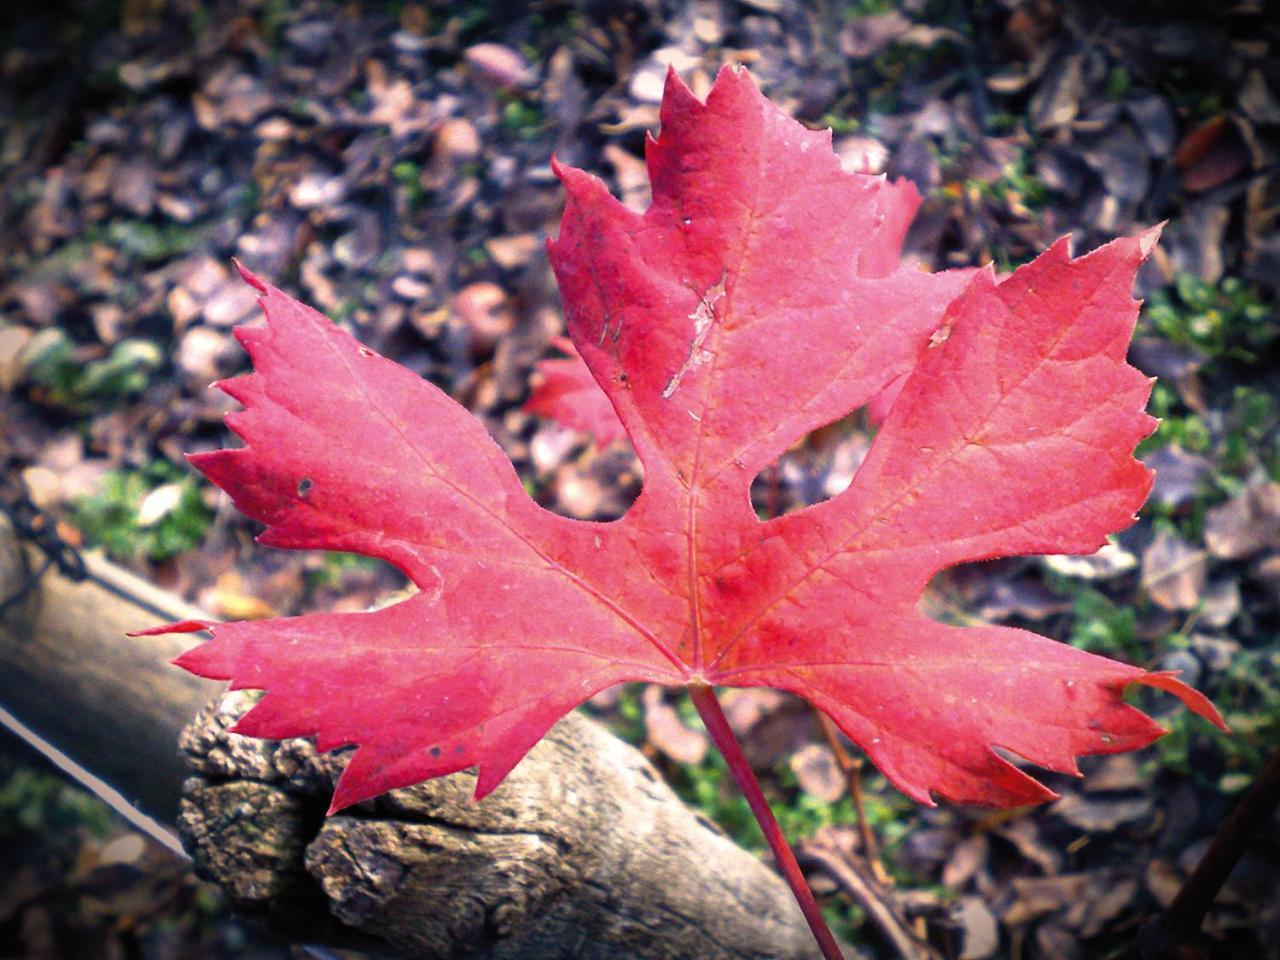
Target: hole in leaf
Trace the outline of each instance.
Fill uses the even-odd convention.
[[[971,562],[944,569],[933,576],[924,590],[918,607],[921,613],[935,621],[950,626],[964,627],[994,624],[1019,627],[1058,636],[1065,627],[1073,604],[1045,583],[1041,565],[1036,557],[1014,557]]]
[[[384,606],[407,598],[408,578],[392,564],[380,559],[353,553],[335,551],[309,550],[301,553],[302,590],[299,605],[301,609],[328,610],[336,608],[362,610]]]
[[[860,409],[812,431],[794,444],[776,460],[757,475],[751,486],[751,501],[761,520],[766,520],[826,501],[847,489],[869,450],[875,430],[865,409]]]
[[[622,518],[639,495],[643,485],[643,468],[629,443],[618,440],[602,450],[597,449],[581,436],[552,429],[536,435],[529,441],[529,467],[516,462],[525,479],[526,490],[539,505],[557,514],[579,520],[610,521]]]
[[[991,748],[997,756],[1021,770],[1032,768],[1030,774],[1040,780],[1041,774],[1036,771],[1047,769],[1021,755],[1015,751],[994,743]]]

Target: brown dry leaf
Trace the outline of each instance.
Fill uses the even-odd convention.
[[[1152,815],[1153,801],[1150,796],[1120,797],[1108,796],[1086,797],[1073,793],[1064,796],[1048,808],[1049,813],[1062,819],[1079,829],[1089,833],[1110,833],[1123,826],[1141,821]]]
[[[1035,930],[1034,939],[1036,949],[1035,956],[1055,960],[1082,960],[1082,948],[1076,935],[1059,924],[1050,922],[1038,925]]]
[[[202,310],[202,316],[207,323],[217,327],[229,328],[248,318],[257,308],[258,294],[252,287],[238,279],[225,281],[217,291],[205,301]]]
[[[468,47],[464,53],[464,58],[469,67],[480,77],[497,87],[507,90],[519,88],[528,82],[530,73],[530,66],[518,51],[499,43],[485,42]]]
[[[275,105],[275,98],[252,76],[229,67],[213,74],[204,85],[202,92],[192,96],[198,124],[205,130],[216,131],[230,124],[251,125]]]
[[[1017,6],[1010,15],[1006,24],[1003,39],[1015,56],[1028,61],[1042,51],[1045,45],[1059,32],[1061,15],[1057,4],[1050,0],[1032,0]]]
[[[304,174],[289,191],[289,199],[293,206],[301,210],[322,210],[338,205],[346,198],[347,188],[343,178],[316,172]]]
[[[418,303],[426,300],[431,296],[433,289],[430,283],[419,277],[407,274],[401,274],[393,279],[390,285],[391,292],[396,296],[410,303]]]
[[[730,725],[737,736],[743,737],[758,724],[781,708],[786,700],[781,692],[765,688],[731,688],[723,694],[722,705]]]
[[[1015,616],[1035,621],[1069,612],[1072,608],[1071,600],[1052,590],[1039,581],[1022,577],[1014,579],[1001,578],[992,584],[990,594],[981,602],[976,611],[979,617],[986,621],[1003,621]]]
[[[434,156],[456,165],[474,160],[480,156],[483,150],[483,145],[479,134],[474,125],[469,120],[459,117],[454,117],[443,121],[435,131]]]
[[[700,58],[690,55],[678,47],[670,46],[657,49],[646,58],[635,70],[628,85],[628,92],[632,100],[644,105],[652,105],[656,115],[656,106],[662,99],[668,68],[673,69],[688,81],[687,73],[701,64]]]
[[[20,359],[24,348],[34,336],[34,331],[28,327],[16,325],[0,328],[0,393],[8,392],[15,386],[23,369],[23,365]]]
[[[990,844],[986,833],[978,833],[968,837],[956,844],[943,869],[941,880],[943,885],[957,890],[961,888],[981,870],[985,867],[989,854]]]
[[[912,27],[912,22],[897,10],[885,13],[853,18],[847,22],[840,36],[841,52],[853,59],[865,59],[875,56],[896,41],[904,37]]]
[[[1176,119],[1172,108],[1166,98],[1157,93],[1149,91],[1130,98],[1125,102],[1125,108],[1154,159],[1160,162],[1174,150],[1176,142]]]
[[[1039,824],[1030,817],[1023,816],[992,831],[998,836],[1012,844],[1021,856],[1040,867],[1046,874],[1053,875],[1058,873],[1062,865],[1062,855],[1055,847],[1041,841]]]
[[[432,104],[419,99],[415,93],[413,86],[406,78],[400,77],[390,81],[386,66],[378,60],[371,60],[364,64],[368,96],[372,102],[372,107],[364,117],[364,121],[372,125],[389,127],[393,137],[397,138],[429,129],[436,122],[432,115]]]
[[[53,325],[63,311],[77,302],[77,297],[71,289],[60,282],[49,281],[34,283],[21,282],[10,290],[16,299],[26,320],[39,327],[47,327]]]
[[[125,833],[106,843],[98,853],[98,864],[108,866],[118,864],[130,865],[136,863],[142,859],[147,850],[146,843],[142,835],[134,833]]]
[[[621,473],[615,469],[616,465],[605,462],[615,452],[611,448],[582,466],[569,464],[558,471],[551,485],[556,499],[557,511],[576,519],[591,520],[614,520],[623,513],[638,491],[638,477],[634,477],[635,485],[621,482]]]
[[[643,214],[649,207],[651,197],[648,172],[645,161],[616,144],[605,145],[603,153],[605,160],[612,165],[621,195],[620,198],[625,206],[634,212]]]
[[[880,139],[867,135],[845,136],[834,142],[833,148],[845,172],[877,175],[884,172],[889,156],[889,149]]]
[[[1179,381],[1196,375],[1205,362],[1205,356],[1195,349],[1174,344],[1165,339],[1157,337],[1136,337],[1130,347],[1130,361],[1143,372],[1154,377]],[[1161,448],[1144,462],[1152,469],[1159,470],[1154,461],[1164,452],[1171,451],[1192,457],[1174,443]],[[1201,457],[1199,461],[1202,469],[1211,469],[1208,461]]]
[[[1272,603],[1280,605],[1280,553],[1275,553],[1260,559],[1253,564],[1250,571],[1252,577],[1261,583],[1270,596]]]
[[[59,474],[44,466],[32,466],[23,469],[20,474],[23,485],[32,502],[41,509],[48,509],[59,504],[63,498]]]
[[[663,687],[648,685],[642,694],[647,740],[652,746],[678,763],[695,766],[705,758],[709,743],[706,733],[686,726],[670,703],[665,698]]]
[[[138,217],[149,216],[154,206],[156,197],[156,171],[144,161],[131,160],[117,168],[111,187],[112,202]]]
[[[791,755],[789,765],[802,789],[817,799],[828,804],[837,802],[846,792],[847,782],[830,748],[823,744],[809,743]]]
[[[1141,578],[1142,587],[1157,605],[1166,610],[1188,610],[1194,608],[1201,600],[1207,580],[1207,560],[1205,552],[1196,548],[1177,534],[1162,527],[1143,554]]]
[[[530,458],[537,476],[543,478],[560,468],[582,443],[582,435],[570,428],[560,426],[548,420],[542,420],[529,443]]]
[[[1198,622],[1207,627],[1218,629],[1226,628],[1240,613],[1242,608],[1242,599],[1238,579],[1231,576],[1209,584],[1198,611]]]
[[[1100,177],[1107,192],[1123,201],[1136,202],[1142,200],[1148,193],[1151,181],[1146,144],[1127,126],[1117,126],[1109,129],[1083,148],[1081,156],[1086,164]]]
[[[1132,908],[1139,892],[1139,883],[1135,878],[1109,876],[1104,871],[1091,886],[1090,895],[1080,900],[1069,910],[1065,919],[1067,925],[1077,930],[1081,938],[1086,939],[1096,937],[1114,921]]]
[[[649,130],[659,125],[660,118],[656,101],[652,103],[630,104],[620,105],[617,122],[599,124],[599,130],[609,136],[616,136],[639,130]]]
[[[1175,164],[1180,172],[1179,181],[1182,187],[1189,192],[1204,192],[1227,182],[1249,167],[1252,160],[1248,145],[1236,122],[1225,116],[1217,116],[1203,123],[1186,135],[1179,144],[1174,157]]]
[[[1280,484],[1265,481],[1251,485],[1232,499],[1208,511],[1204,531],[1206,546],[1212,556],[1232,560],[1250,557],[1265,550],[1280,548]]]
[[[1041,132],[1064,126],[1074,120],[1079,112],[1080,102],[1085,92],[1083,69],[1083,53],[1071,53],[1055,65],[1033,95],[1030,102],[1030,112],[1034,129]]]
[[[1042,558],[1043,565],[1059,575],[1090,581],[1106,580],[1132,570],[1137,564],[1137,557],[1115,543],[1109,542],[1093,554],[1082,556],[1052,555]]]
[[[174,356],[175,365],[196,385],[207,385],[229,373],[238,359],[238,349],[228,334],[205,326],[197,326],[188,330],[182,335]]]
[[[484,249],[496,265],[505,270],[513,270],[526,266],[537,256],[541,249],[540,237],[531,233],[524,233],[490,238],[484,242]]]
[[[1008,927],[1025,924],[1046,915],[1068,907],[1084,894],[1092,878],[1086,874],[1077,873],[1043,878],[1015,877],[1011,882],[1016,897],[1004,911],[1001,919]]]
[[[1088,773],[1083,783],[1084,790],[1089,793],[1098,793],[1119,792],[1140,789],[1148,782],[1149,778],[1143,776],[1139,764],[1132,754],[1115,754],[1101,759],[1096,768]]]
[[[337,238],[333,245],[333,256],[338,263],[349,270],[362,270],[371,269],[383,252],[382,224],[377,214],[369,210],[359,209],[352,214],[351,229]]]
[[[202,603],[209,605],[222,619],[235,620],[264,619],[277,617],[282,614],[255,593],[253,587],[246,587],[239,573],[233,570],[219,574],[214,586],[207,597],[202,597]]]
[[[1221,279],[1226,269],[1224,241],[1233,216],[1232,208],[1226,203],[1200,203],[1184,212],[1162,238],[1161,245],[1165,249],[1174,272],[1191,273],[1208,283],[1215,284]]]
[[[1158,450],[1144,458],[1145,465],[1156,473],[1152,494],[1154,500],[1175,507],[1191,502],[1198,496],[1214,472],[1214,464],[1203,456],[1185,451],[1178,444],[1172,444]],[[1144,372],[1158,376],[1158,372],[1144,368]]]
[[[506,293],[501,287],[494,283],[485,281],[470,284],[458,291],[452,303],[452,314],[467,331],[470,348],[474,354],[490,351],[497,340],[511,331],[515,323],[515,316]]]
[[[1173,864],[1166,860],[1158,859],[1151,861],[1147,868],[1144,879],[1147,890],[1163,909],[1167,909],[1173,901],[1182,885],[1182,876]]]
[[[961,943],[958,960],[984,960],[995,955],[1000,945],[1000,935],[996,918],[982,898],[974,896],[966,896],[960,898],[951,913],[952,920],[961,928]]]
[[[1280,124],[1280,104],[1267,82],[1261,70],[1255,68],[1249,71],[1239,91],[1238,102],[1241,109],[1254,123],[1272,125]]]

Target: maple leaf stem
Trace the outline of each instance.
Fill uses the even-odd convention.
[[[794,854],[781,829],[710,685],[695,682],[688,685],[689,694],[713,742],[723,755],[736,782],[746,799],[785,879],[790,887],[817,942],[825,960],[843,960],[844,955],[822,916],[820,909],[805,879]]]

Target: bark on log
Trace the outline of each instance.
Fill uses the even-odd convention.
[[[179,825],[199,870],[225,888],[236,903],[295,940],[395,951],[412,957],[543,958],[812,958],[818,954],[794,901],[779,877],[679,801],[643,756],[582,715],[567,716],[485,802],[471,803],[474,775],[461,773],[387,795],[327,819],[322,815],[346,754],[317,754],[309,740],[264,742],[225,733],[251,700],[235,693],[206,709],[182,735],[182,749],[197,773],[183,784]],[[0,705],[161,820],[176,816],[180,780],[189,773],[174,746],[183,725],[216,688],[167,665],[191,641],[125,637],[123,632],[161,620],[201,616],[200,612],[101,559],[90,561],[91,580],[76,585],[50,570],[21,602],[0,613]],[[0,599],[22,585],[31,564],[0,517]]]
[[[225,730],[253,701],[244,693],[230,695],[186,730],[182,743],[199,775],[185,786],[181,828],[197,863],[248,911],[267,911],[278,928],[313,930],[316,890],[346,928],[387,938],[396,948],[415,957],[550,958],[809,958],[818,953],[789,893],[773,873],[680,802],[642,755],[585,717],[573,713],[560,722],[493,794],[478,804],[470,801],[475,775],[462,773],[399,790],[325,820],[323,813],[346,758],[343,751],[319,756],[308,739],[271,744],[227,734]]]

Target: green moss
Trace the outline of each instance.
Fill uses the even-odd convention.
[[[426,193],[421,181],[422,169],[418,163],[408,160],[404,160],[396,163],[391,170],[392,176],[404,191],[407,204],[410,210],[418,210],[425,200]]]
[[[163,355],[156,343],[140,339],[126,339],[115,345],[106,357],[85,363],[77,359],[77,345],[60,328],[48,328],[37,335],[22,351],[23,378],[35,388],[39,400],[80,414],[112,406],[145,390],[153,373],[163,364]]]
[[[966,180],[963,185],[968,190],[975,190],[981,195],[1005,205],[1019,204],[1030,210],[1040,209],[1048,202],[1049,195],[1047,187],[1032,171],[1033,155],[1029,149],[1023,149],[1003,170],[1000,176],[994,180]]]
[[[735,783],[724,759],[717,749],[709,749],[703,760],[697,765],[681,765],[671,778],[671,786],[684,801],[702,811],[707,818],[718,825],[740,846],[756,852],[762,851],[766,846],[763,836],[746,800]],[[774,805],[775,814],[783,807]]]
[[[0,837],[10,837],[20,832],[53,834],[83,826],[99,839],[107,837],[112,827],[112,815],[108,808],[93,796],[69,784],[60,776],[28,766],[19,766],[3,771],[8,776],[0,777]]]
[[[117,220],[106,226],[106,243],[141,260],[151,263],[158,263],[176,259],[190,252],[195,246],[201,232],[199,227],[170,222],[158,225],[144,220]]]
[[[500,123],[504,131],[521,139],[533,139],[541,133],[546,121],[540,107],[521,99],[513,98],[507,100],[502,109]]]
[[[1258,362],[1260,351],[1275,344],[1280,333],[1280,323],[1272,306],[1265,302],[1259,289],[1237,277],[1228,277],[1213,286],[1189,274],[1178,275],[1172,289],[1156,291],[1149,300],[1144,310],[1145,325],[1174,344],[1202,351],[1209,360],[1231,359],[1247,363]]]
[[[1233,276],[1214,286],[1184,274],[1170,289],[1153,293],[1140,319],[1140,333],[1164,339],[1199,355],[1201,362],[1199,377],[1204,401],[1192,409],[1172,384],[1161,382],[1154,386],[1148,411],[1162,420],[1154,434],[1139,446],[1139,457],[1172,443],[1214,460],[1218,468],[1208,495],[1211,500],[1235,493],[1244,477],[1260,465],[1274,479],[1280,480],[1280,408],[1274,394],[1274,385],[1265,379],[1280,352],[1280,320],[1257,288]]]
[[[835,135],[842,135],[854,133],[861,129],[861,122],[856,118],[838,114],[834,112],[828,112],[821,117],[816,125],[819,129],[830,128]]]
[[[380,560],[354,553],[327,551],[322,556],[321,569],[309,572],[308,577],[311,586],[337,589],[341,587],[348,572],[370,573],[377,570],[383,564]]]
[[[851,0],[846,2],[843,8],[844,19],[848,20],[894,12],[898,5],[892,0]]]
[[[111,556],[126,561],[145,559],[159,562],[192,549],[204,541],[213,513],[204,503],[200,481],[167,461],[156,461],[142,469],[118,469],[105,474],[99,493],[78,499],[72,506],[72,519],[91,545],[100,546]]]
[[[1137,634],[1137,616],[1132,606],[1119,604],[1099,590],[1076,579],[1049,572],[1046,581],[1051,589],[1072,601],[1072,623],[1068,637],[1071,645],[1083,650],[1131,662],[1140,662],[1145,656],[1145,649]]]
[[[1132,81],[1128,72],[1123,66],[1115,65],[1109,72],[1106,79],[1105,90],[1107,98],[1113,100],[1119,100],[1127,94],[1132,86]]]

